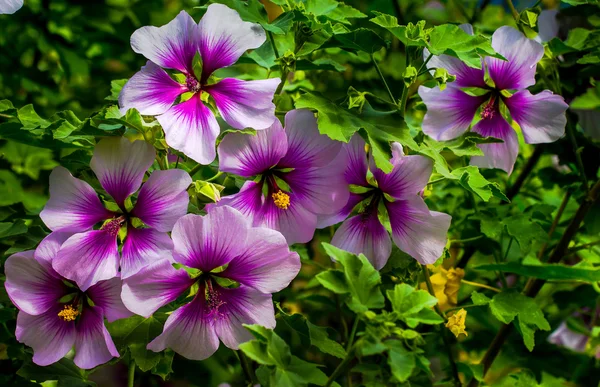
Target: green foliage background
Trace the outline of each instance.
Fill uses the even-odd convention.
[[[600,144],[592,138],[599,122],[585,118],[600,110],[600,88],[595,82],[600,76],[600,7],[582,0],[529,2],[514,2],[521,14],[521,28],[536,35],[535,14],[542,8],[562,7],[560,36],[548,42],[533,92],[549,89],[564,96],[573,109],[568,111],[570,136],[538,148],[522,143],[514,174],[468,167],[468,157],[478,152],[475,144],[491,140],[469,135],[443,144],[424,138],[419,128],[426,109],[415,92],[419,84],[433,86],[437,83],[425,70],[415,78],[405,79],[406,62],[421,67],[423,36],[414,24],[408,34],[406,24],[426,20],[426,27],[469,22],[487,38],[501,25],[518,26],[504,2],[460,0],[424,1],[346,1],[347,7],[333,0],[273,1],[297,8],[270,22],[262,5],[257,1],[217,1],[238,10],[244,20],[259,22],[275,36],[277,55],[268,42],[218,74],[253,79],[284,75],[287,81],[283,95],[276,100],[278,113],[305,106],[318,112],[321,132],[345,142],[357,131],[369,140],[379,166],[386,169],[392,139],[435,160],[435,171],[426,201],[431,209],[453,215],[444,266],[464,267],[469,281],[500,287],[508,280],[511,287],[498,294],[463,284],[458,295],[459,306],[468,306],[467,337],[448,338],[464,383],[483,372],[478,364],[503,323],[515,325],[485,381],[494,386],[595,386],[600,380],[600,362],[589,354],[576,353],[548,343],[548,335],[575,311],[596,309],[599,301],[600,253],[599,245],[583,248],[576,247],[597,242],[600,235],[600,204],[594,203],[569,247],[573,248],[562,262],[576,267],[541,265],[559,241],[592,186],[599,178]],[[48,198],[48,176],[54,166],[63,165],[79,177],[97,185],[88,166],[94,144],[100,136],[121,135],[152,141],[163,157],[166,151],[160,128],[131,111],[123,118],[115,110],[116,97],[124,82],[146,62],[131,50],[128,40],[135,29],[147,25],[163,26],[184,8],[198,21],[204,11],[204,1],[152,0],[25,0],[25,6],[13,15],[0,15],[0,262],[15,252],[33,249],[49,231],[37,216]],[[351,355],[350,373],[335,380],[370,386],[401,385],[452,385],[452,373],[441,337],[447,335],[440,316],[431,310],[437,300],[419,287],[423,280],[421,266],[396,249],[389,263],[379,274],[364,259],[328,246],[332,230],[319,230],[311,244],[293,246],[301,255],[304,269],[290,287],[274,297],[279,307],[275,332],[252,326],[256,339],[241,348],[257,368],[256,377],[275,386],[325,384],[345,357]],[[137,316],[109,327],[122,357],[90,373],[81,371],[67,359],[44,369],[31,363],[31,350],[14,340],[16,309],[0,288],[0,385],[29,386],[52,379],[58,386],[125,385],[129,361],[137,364],[137,385],[244,385],[244,375],[235,353],[222,346],[214,356],[200,363],[167,352],[158,354],[145,350],[145,344],[161,331],[166,315],[161,312],[146,320]],[[197,190],[192,193],[193,211],[199,212],[208,198],[204,180],[216,173],[216,164],[195,170],[193,161],[181,160],[180,169],[194,170]],[[450,40],[429,47],[469,60],[478,54],[494,55],[487,39],[468,49]],[[530,277],[549,281],[535,300],[520,293]],[[518,192],[511,191],[529,160],[540,158]],[[571,326],[600,343],[600,329],[589,329],[571,318]],[[223,194],[237,192],[236,181],[222,176]],[[398,114],[393,105],[407,92],[406,115]],[[360,345],[346,344],[356,320]],[[396,100],[392,104],[374,62],[380,70]],[[334,268],[330,256],[339,262]],[[553,224],[558,212],[561,220]]]

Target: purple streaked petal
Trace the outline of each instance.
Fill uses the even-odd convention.
[[[284,167],[299,168],[322,167],[332,162],[338,155],[342,147],[342,142],[332,140],[325,135],[319,133],[316,119],[314,113],[306,109],[295,109],[287,113],[285,117],[285,130],[288,140],[288,151],[279,164]]]
[[[365,195],[350,193],[349,198],[345,206],[340,210],[334,214],[318,215],[317,228],[324,228],[329,226],[334,225],[345,220],[352,212],[355,206],[365,199]]]
[[[196,281],[191,279],[187,272],[182,269],[178,270],[173,267],[171,262],[166,260],[151,263],[136,274],[124,280],[121,296],[123,302],[128,309],[137,314],[148,317],[161,307],[173,301],[187,290]]]
[[[260,219],[260,216],[265,199],[262,194],[262,185],[253,181],[246,181],[238,193],[223,197],[216,204],[208,206],[207,209],[214,207],[227,206],[234,208],[251,219]]]
[[[10,256],[6,261],[4,269],[6,277],[5,286],[7,292],[10,299],[15,306],[29,315],[39,315],[44,313],[57,304],[59,299],[68,293],[67,288],[50,267],[50,271],[34,258],[34,251],[24,251]]]
[[[485,137],[491,136],[503,140],[503,143],[498,143],[482,144],[477,146],[483,151],[484,156],[475,156],[471,157],[471,165],[475,165],[484,168],[496,168],[504,170],[510,175],[512,172],[519,150],[518,138],[514,130],[502,116],[499,111],[492,118],[482,119],[474,126],[473,132],[478,133]]]
[[[557,17],[559,10],[557,9],[552,9],[548,10],[543,10],[538,16],[537,22],[539,31],[538,36],[534,39],[539,42],[547,42],[554,38],[558,36],[559,30],[559,25]]]
[[[251,228],[248,233],[248,238],[245,242],[246,251],[231,260],[226,270],[219,275],[236,281],[264,293],[274,293],[286,288],[299,272],[301,264],[298,254],[290,251],[285,238],[277,231],[265,228]]]
[[[484,57],[490,76],[494,82],[496,88],[500,90],[517,89],[523,89],[535,84],[535,78],[536,66],[538,62],[542,57],[544,52],[543,46],[539,43],[526,37],[519,31],[509,26],[504,26],[497,29],[492,36],[492,46],[494,50],[503,56],[507,61],[491,57]]]
[[[129,226],[127,235],[122,248],[121,271],[121,277],[125,279],[139,271],[143,268],[155,262],[165,259],[169,261],[173,261],[172,255],[173,247],[173,243],[167,233],[148,228],[140,229]]]
[[[46,366],[58,361],[68,353],[75,343],[76,332],[75,323],[62,320],[57,314],[63,309],[58,303],[56,306],[37,316],[30,315],[22,311],[18,312],[16,330],[15,334],[18,341],[32,348],[34,352],[33,361],[36,365]]]
[[[356,133],[344,147],[347,155],[347,167],[345,170],[344,175],[347,183],[349,184],[367,187],[369,184],[367,180],[368,160],[365,141],[358,135]]]
[[[144,141],[137,141],[131,142],[125,137],[108,137],[102,139],[95,147],[93,156],[90,164],[100,183],[105,190],[116,202],[121,207],[127,197],[137,191],[141,184],[144,174],[154,162],[155,156],[155,151],[151,144]]]
[[[444,141],[453,139],[458,137],[468,130],[478,108],[486,99],[486,97],[477,97],[468,95],[450,83],[443,92],[439,87],[430,89],[423,86],[419,86],[418,93],[427,107],[427,112],[423,120],[422,128],[424,133],[439,141]]]
[[[237,12],[221,4],[211,4],[198,24],[199,34],[199,41],[198,48],[203,61],[202,80],[205,81],[217,69],[232,66],[245,51],[260,47],[266,40],[266,34],[260,25],[242,21]]]
[[[286,239],[289,245],[296,243],[305,243],[310,241],[313,237],[317,222],[317,215],[305,208],[299,201],[295,201],[293,193],[290,196],[291,203],[287,209],[278,208],[274,203],[273,199],[269,197],[264,204],[261,212],[254,215],[254,226],[264,226],[279,231]]]
[[[4,0],[0,1],[0,14],[13,14],[20,9],[23,5],[24,1],[22,0]]]
[[[186,189],[192,184],[192,180],[188,173],[180,169],[153,171],[149,178],[143,185],[138,195],[137,201],[131,213],[142,220],[148,226],[162,232],[170,232],[178,218],[186,214],[189,202],[189,197]]]
[[[400,144],[394,142],[394,147],[400,149],[395,151],[392,160],[393,168],[391,172],[387,174],[375,167],[373,161],[371,169],[380,189],[384,192],[396,199],[400,199],[412,197],[423,189],[427,185],[433,169],[433,161],[427,157],[418,155],[407,156],[403,156]]]
[[[129,79],[120,92],[118,100],[119,106],[123,109],[136,108],[142,115],[156,115],[161,114],[168,110],[173,104],[178,96],[187,91],[187,88],[173,80],[164,70],[149,60],[134,76]]]
[[[121,299],[122,281],[120,277],[116,277],[109,280],[101,281],[89,288],[86,293],[98,308],[102,309],[102,313],[110,323],[116,320],[129,317],[133,315],[133,313],[127,309]]]
[[[73,233],[61,232],[53,232],[43,239],[35,250],[34,256],[38,263],[42,265],[45,269],[47,271],[57,277],[59,276],[52,267],[52,262],[56,256],[62,245],[67,239],[73,235]]]
[[[211,356],[219,348],[219,340],[216,332],[214,328],[214,319],[207,308],[204,297],[204,289],[201,290],[193,301],[175,310],[168,318],[163,329],[163,333],[148,344],[147,349],[158,352],[168,348],[189,359],[194,360],[202,360]]]
[[[565,134],[566,118],[565,112],[568,106],[560,95],[556,95],[549,91],[545,90],[535,95],[531,94],[528,90],[523,90],[516,93],[512,96],[504,101],[510,112],[512,117],[521,127],[525,141],[530,144],[545,143],[554,142]]]
[[[373,211],[374,212],[361,214],[348,219],[343,223],[333,236],[331,243],[335,246],[355,254],[364,254],[377,270],[383,268],[387,262],[391,253],[392,246],[389,234],[378,218],[377,213]]]
[[[403,251],[407,253],[417,260],[420,264],[433,264],[442,254],[447,241],[447,232],[449,228],[451,220],[450,216],[446,214],[429,210],[423,200],[419,195],[409,199],[399,200],[392,203],[386,201],[386,207],[388,211],[392,230],[392,238],[395,244]]]
[[[53,231],[78,232],[84,231],[91,228],[97,223],[111,217],[112,213],[103,206],[94,190],[87,182],[73,177],[67,169],[61,166],[57,166],[50,175],[50,198],[41,212],[40,216],[43,222]]]
[[[77,334],[75,342],[75,353],[74,362],[79,368],[86,369],[90,369],[109,361],[114,357],[119,357],[119,354],[109,333],[104,324],[104,320],[101,308],[95,307],[85,307],[76,325],[77,330]]]
[[[193,59],[197,51],[198,26],[187,12],[181,11],[176,18],[167,24],[160,27],[148,26],[141,27],[134,32],[131,37],[131,44],[132,48],[135,52],[143,55],[151,61],[162,67],[178,70],[185,73],[193,74],[192,65]]]
[[[204,272],[209,272],[214,269],[228,263],[235,257],[244,252],[245,248],[244,242],[247,237],[250,226],[249,220],[238,211],[230,207],[225,206],[211,208],[206,216],[189,214],[179,219],[173,228],[172,237],[174,244],[174,260],[189,267],[197,268]]]
[[[548,337],[548,341],[556,345],[564,347],[576,352],[584,352],[589,338],[582,334],[573,331],[568,328],[566,322],[562,322],[556,330]]]
[[[52,263],[53,267],[59,274],[68,279],[75,281],[81,290],[85,291],[91,286],[102,280],[110,279],[117,276],[119,267],[119,254],[116,235],[112,235],[108,232],[104,230],[95,230],[87,232],[76,234],[65,241]]]
[[[456,81],[453,83],[459,87],[476,87],[485,88],[486,86],[484,79],[485,72],[484,68],[478,69],[470,67],[457,58],[447,55],[441,55],[437,56],[433,56],[428,63],[428,68],[444,68],[451,74],[456,76]],[[461,24],[459,27],[468,34],[473,35],[473,27],[469,24]],[[430,54],[429,50],[425,49],[423,51],[423,58],[426,59]]]
[[[224,304],[218,308],[219,317],[214,320],[214,328],[218,336],[225,346],[236,351],[240,344],[254,338],[242,324],[257,324],[265,327],[269,329],[274,329],[276,325],[274,310],[271,294],[265,294],[251,288],[242,285],[239,288],[231,289],[220,288],[218,292],[221,300]]]
[[[255,135],[251,135],[240,133],[228,133],[223,139],[217,149],[219,157],[219,169],[225,172],[247,177],[263,173],[278,163],[288,150],[287,136],[279,120],[275,120],[270,127],[264,130],[257,131]]]
[[[213,85],[209,86],[204,89],[212,96],[219,111],[224,120],[234,128],[238,129],[251,128],[259,130],[269,128],[273,123],[277,119],[275,115],[275,106],[272,101],[275,92],[281,80],[276,78],[261,80],[247,81],[230,78],[226,78]]]
[[[180,151],[197,162],[204,165],[210,164],[214,159],[216,154],[215,149],[216,139],[220,131],[219,126],[213,113],[202,103],[199,93],[196,93],[188,100],[172,107],[163,114],[156,117],[163,128],[165,133],[165,138],[168,145],[173,148]]]
[[[335,213],[345,206],[348,200],[349,194],[349,189],[343,174],[347,164],[345,163],[332,163],[326,166],[315,168],[298,168],[286,174],[283,179],[288,183],[291,189],[290,200],[299,204],[307,210],[316,214],[330,214]]]

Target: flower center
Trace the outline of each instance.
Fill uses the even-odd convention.
[[[58,315],[60,318],[67,322],[74,321],[79,314],[80,314],[78,310],[76,309],[71,305],[65,305],[62,311],[59,312]]]
[[[192,75],[187,74],[189,75],[186,75],[186,86],[189,91],[195,93],[201,90],[201,85],[199,81]]]
[[[222,301],[219,293],[213,289],[211,278],[206,281],[206,287],[205,294],[206,304],[209,310],[209,315],[216,317],[220,314],[218,309],[227,302]]]
[[[278,192],[272,194],[272,197],[276,206],[281,209],[287,210],[290,204],[290,196],[282,191],[283,190],[279,190]]]
[[[107,231],[110,235],[115,236],[119,233],[121,226],[125,220],[125,216],[120,216],[118,217],[113,219],[103,225],[101,229]]]
[[[483,108],[480,114],[481,118],[484,119],[489,119],[493,118],[498,108],[496,104],[496,97],[492,96],[489,101]]]

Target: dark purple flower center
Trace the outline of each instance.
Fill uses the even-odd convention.
[[[187,74],[186,77],[186,86],[189,91],[195,93],[199,92],[201,88],[201,84],[200,83],[193,75]]]
[[[227,303],[223,301],[219,292],[213,288],[212,280],[210,278],[205,281],[206,285],[205,294],[206,304],[209,311],[209,315],[216,317],[222,314],[217,310],[222,306]]]
[[[275,206],[280,209],[287,210],[291,204],[291,199],[289,189],[286,189],[286,187],[280,187],[277,181],[284,182],[283,176],[285,176],[285,172],[275,170],[271,170],[263,175],[263,179],[261,181],[262,185],[267,184],[268,197],[272,199]]]
[[[490,99],[486,105],[482,108],[480,115],[482,119],[490,119],[494,117],[498,110],[498,98],[494,95],[492,95]]]
[[[110,220],[110,221],[103,225],[101,229],[104,230],[113,236],[117,236],[122,225],[125,221],[126,220],[124,216],[120,216]]]

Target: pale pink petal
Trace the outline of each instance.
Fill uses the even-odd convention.
[[[107,329],[104,324],[104,320],[101,309],[96,307],[85,307],[76,325],[77,333],[75,344],[75,353],[74,362],[79,368],[86,369],[90,369],[109,361],[114,357],[119,357],[119,354]]]
[[[126,308],[121,299],[122,281],[120,277],[116,277],[111,279],[99,282],[87,290],[86,295],[92,300],[96,307],[100,308],[103,314],[107,319],[110,322],[120,319],[129,317],[134,314]]]
[[[155,156],[155,149],[148,143],[140,140],[132,142],[125,137],[108,137],[102,139],[95,147],[93,156],[90,164],[100,183],[106,191],[116,202],[119,206],[123,206],[125,199],[132,194],[137,191],[141,184],[144,174],[154,162]]]
[[[139,271],[143,268],[153,263],[164,259],[172,261],[173,243],[166,232],[160,232],[154,229],[129,227],[122,249],[121,270],[121,275],[124,280]]]
[[[61,166],[57,166],[51,173],[49,186],[50,192],[50,198],[46,205],[40,214],[41,219],[52,231],[79,232],[87,230],[91,228],[97,223],[111,217],[112,213],[103,206],[94,190],[87,182],[73,177],[67,169]]]
[[[519,148],[518,139],[514,130],[506,121],[498,111],[493,117],[482,119],[474,126],[473,131],[485,137],[494,137],[503,140],[503,143],[498,143],[482,144],[478,146],[483,152],[485,156],[475,156],[471,157],[471,165],[475,165],[484,168],[496,168],[501,169],[511,174],[518,154]]]
[[[400,199],[413,196],[422,190],[427,184],[432,173],[433,167],[433,160],[427,157],[418,155],[404,156],[397,152],[391,161],[393,166],[392,172],[386,174],[375,166],[374,162],[372,162],[371,170],[377,181],[379,188],[385,193],[397,199]],[[400,152],[402,152],[401,145],[395,142],[393,146],[400,147]]]

